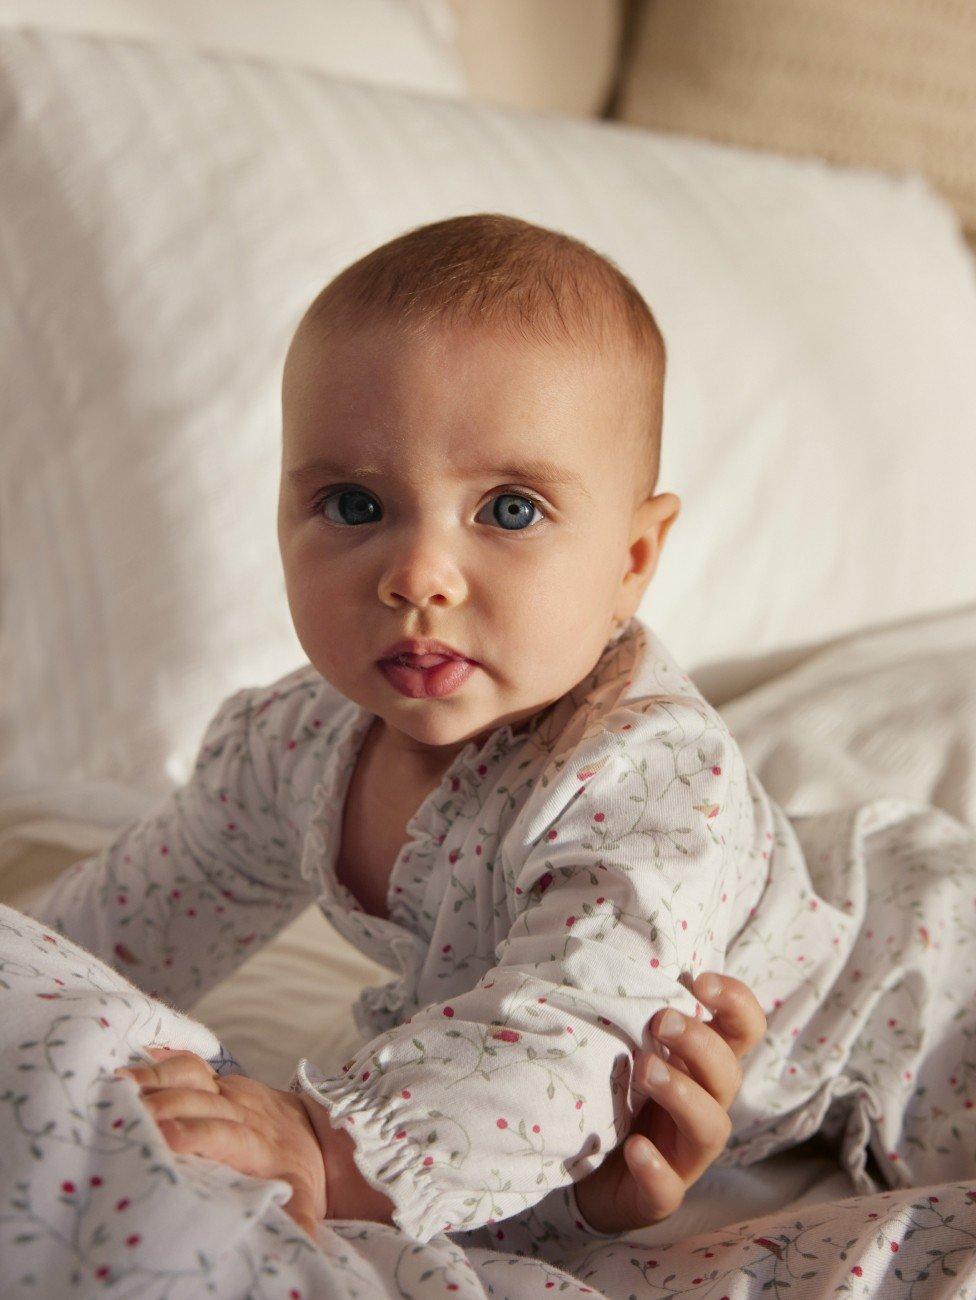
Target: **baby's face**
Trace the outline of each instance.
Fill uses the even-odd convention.
[[[591,671],[614,630],[614,617],[629,618],[648,582],[666,532],[680,504],[672,493],[639,502],[629,441],[638,416],[615,371],[573,351],[516,342],[484,331],[440,329],[427,341],[378,326],[323,342],[307,329],[292,342],[283,377],[283,452],[278,514],[278,534],[290,609],[298,637],[312,665],[345,695],[382,718],[403,749],[435,763],[507,722],[514,727],[568,691]],[[427,694],[425,673],[410,671],[407,695],[396,688],[379,665],[383,652],[394,640],[434,637],[477,663],[465,680],[447,695]]]

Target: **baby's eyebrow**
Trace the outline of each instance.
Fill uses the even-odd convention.
[[[578,473],[547,458],[534,457],[497,466],[470,467],[467,472],[468,479],[473,479],[490,475],[574,487],[589,496],[585,482]],[[287,471],[290,481],[299,482],[324,474],[335,474],[354,479],[383,477],[380,470],[367,466],[346,466],[328,458],[317,457]]]

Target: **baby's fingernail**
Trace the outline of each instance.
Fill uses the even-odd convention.
[[[658,1167],[661,1163],[654,1147],[647,1139],[630,1144],[629,1151],[634,1162],[640,1165]]]
[[[678,1013],[672,1010],[667,1010],[661,1019],[657,1033],[660,1038],[675,1038],[684,1030],[684,1018]]]
[[[647,1064],[646,1071],[646,1075],[649,1083],[653,1086],[661,1086],[667,1083],[669,1076],[669,1071],[667,1066],[658,1058],[652,1056]]]
[[[714,1001],[720,995],[722,986],[720,978],[712,974],[708,974],[700,977],[697,983],[698,994],[702,1001]]]

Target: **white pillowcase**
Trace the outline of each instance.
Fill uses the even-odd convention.
[[[975,570],[976,280],[951,212],[921,181],[830,168],[631,128],[430,99],[298,69],[126,40],[0,30],[0,252],[4,428],[0,459],[0,710],[0,793],[65,782],[113,783],[160,797],[188,775],[204,724],[224,696],[243,685],[268,682],[306,660],[290,623],[276,541],[281,366],[292,330],[317,289],[352,259],[404,229],[454,213],[506,211],[579,236],[619,263],[649,300],[667,337],[670,359],[660,491],[676,491],[684,503],[640,612],[718,704],[745,661],[973,599]]]
[[[286,62],[342,76],[452,97],[467,95],[467,80],[457,43],[457,15],[449,0],[293,0],[139,0],[0,0],[0,24],[41,27],[79,33],[137,38],[181,47]]]

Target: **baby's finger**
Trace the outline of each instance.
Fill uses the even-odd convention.
[[[212,1092],[219,1092],[217,1077],[211,1067],[195,1053],[180,1051],[151,1065],[120,1067],[115,1072],[116,1076],[133,1078],[140,1085],[159,1087],[182,1086],[194,1087]]]
[[[191,1088],[168,1087],[158,1089],[150,1088],[140,1091],[140,1100],[158,1122],[165,1119],[200,1118],[209,1117],[226,1119],[239,1123],[243,1122],[244,1117],[233,1103],[222,1095]]]
[[[183,1154],[196,1154],[228,1166],[244,1174],[260,1177],[280,1177],[278,1169],[272,1166],[269,1149],[263,1139],[248,1125],[229,1119],[206,1116],[198,1117],[164,1118],[158,1121],[159,1127],[171,1149]]]
[[[726,1147],[732,1128],[728,1113],[709,1093],[690,1077],[682,1074],[654,1056],[649,1056],[646,1068],[634,1069],[633,1082],[637,1092],[645,1092],[667,1112],[685,1143],[677,1145],[675,1150],[684,1150],[684,1156],[678,1161],[671,1160],[676,1173],[687,1183],[696,1179]]]
[[[632,1135],[623,1143],[624,1156],[636,1188],[635,1193],[628,1197],[627,1212],[632,1214],[632,1222],[617,1230],[624,1231],[645,1226],[669,1216],[681,1205],[686,1189],[684,1181],[667,1162],[653,1143],[644,1136]]]
[[[650,1023],[651,1030],[669,1049],[668,1065],[677,1070],[679,1060],[685,1064],[685,1072],[707,1091],[723,1109],[727,1109],[738,1094],[742,1081],[742,1069],[735,1054],[723,1038],[710,1024],[683,1015],[671,1008],[655,1014]]]
[[[693,983],[693,993],[714,1013],[710,1024],[722,1037],[737,1057],[745,1055],[765,1036],[767,1025],[765,1013],[749,987],[739,979],[723,974],[702,972]],[[714,993],[711,987],[712,981],[717,981]]]

